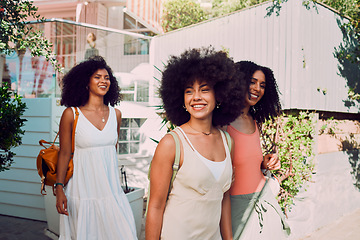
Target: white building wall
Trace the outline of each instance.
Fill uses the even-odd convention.
[[[53,139],[52,133],[53,124],[51,119],[53,99],[22,99],[27,105],[27,109],[24,114],[24,118],[28,120],[24,126],[25,133],[22,139],[22,145],[13,150],[16,154],[15,158],[10,170],[6,171],[0,173],[0,214],[15,216],[39,220],[46,220],[45,214],[43,197],[40,193],[41,184],[39,176],[36,169],[36,158],[39,152],[42,147],[37,143],[41,139],[52,141]]]
[[[167,62],[169,55],[178,55],[189,48],[213,45],[218,50],[224,48],[229,50],[229,54],[235,61],[250,60],[273,69],[281,94],[281,101],[284,109],[307,109],[356,113],[360,107],[346,108],[343,101],[347,98],[346,80],[338,75],[338,62],[334,55],[334,49],[342,43],[342,34],[337,22],[342,19],[331,10],[321,5],[317,5],[317,9],[308,10],[302,6],[301,1],[290,0],[282,6],[279,17],[275,13],[270,17],[266,17],[267,9],[272,1],[233,13],[227,16],[211,20],[158,36],[153,39],[150,59],[155,66],[163,69],[163,63]],[[325,95],[316,89],[327,90]],[[155,76],[161,78],[160,73]]]

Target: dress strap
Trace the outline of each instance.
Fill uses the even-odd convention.
[[[186,134],[180,126],[178,127],[177,127],[181,132],[185,138],[187,142],[188,142],[190,146],[193,150],[193,151],[198,152],[196,150],[190,141]]]
[[[231,140],[230,135],[226,132],[225,132],[220,129],[219,129],[222,139],[225,150],[226,156],[226,158],[230,156],[231,146]],[[193,150],[195,152],[201,156],[202,156],[195,148],[192,144],[190,140],[189,139],[186,134],[181,127],[177,127],[177,129],[179,129],[184,136],[186,140],[189,144],[190,146]],[[227,138],[228,140],[228,141],[226,140]]]

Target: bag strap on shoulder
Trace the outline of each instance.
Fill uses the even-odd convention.
[[[174,183],[175,178],[180,166],[180,142],[179,138],[177,134],[173,132],[168,132],[173,136],[175,143],[176,148],[175,153],[175,157],[172,169],[173,169],[173,171],[169,186],[168,194],[169,196],[170,190],[171,192],[173,181]],[[149,183],[148,190],[148,196],[147,200],[145,213],[145,217],[147,216],[149,200],[150,198],[150,185]],[[151,163],[150,163],[148,175],[148,179],[150,180]]]
[[[230,153],[232,148],[232,143],[230,135],[227,131],[222,131],[224,130],[218,129],[224,133],[226,138],[229,150]]]
[[[175,156],[173,167],[173,172],[169,188],[169,192],[171,191],[172,185],[177,173],[179,169],[180,163],[180,144],[179,139],[176,133],[172,132],[169,132],[173,137],[174,138],[176,147]]]
[[[72,155],[73,155],[75,148],[75,133],[78,120],[79,114],[77,107],[74,107],[75,111],[75,116],[72,132]]]

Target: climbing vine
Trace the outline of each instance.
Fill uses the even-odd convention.
[[[281,169],[273,172],[281,182],[280,187],[280,191],[278,195],[278,200],[281,207],[285,213],[290,210],[293,203],[294,198],[299,192],[301,188],[306,188],[306,184],[311,180],[314,167],[313,159],[314,153],[314,143],[315,125],[314,114],[307,112],[302,111],[298,112],[293,112],[286,114],[285,113],[273,120],[266,121],[263,125],[263,133],[264,137],[263,146],[264,150],[269,148],[277,153],[281,162]]]

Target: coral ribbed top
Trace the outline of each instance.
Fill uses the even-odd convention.
[[[255,124],[256,128],[254,133],[250,134],[246,134],[239,131],[230,125],[228,126],[227,131],[232,137],[235,143],[233,160],[232,158],[234,177],[234,181],[231,187],[230,192],[231,195],[249,194],[249,193],[260,192],[265,182],[265,178],[261,171],[261,165],[263,158],[263,156],[260,144],[260,136],[257,124]]]

